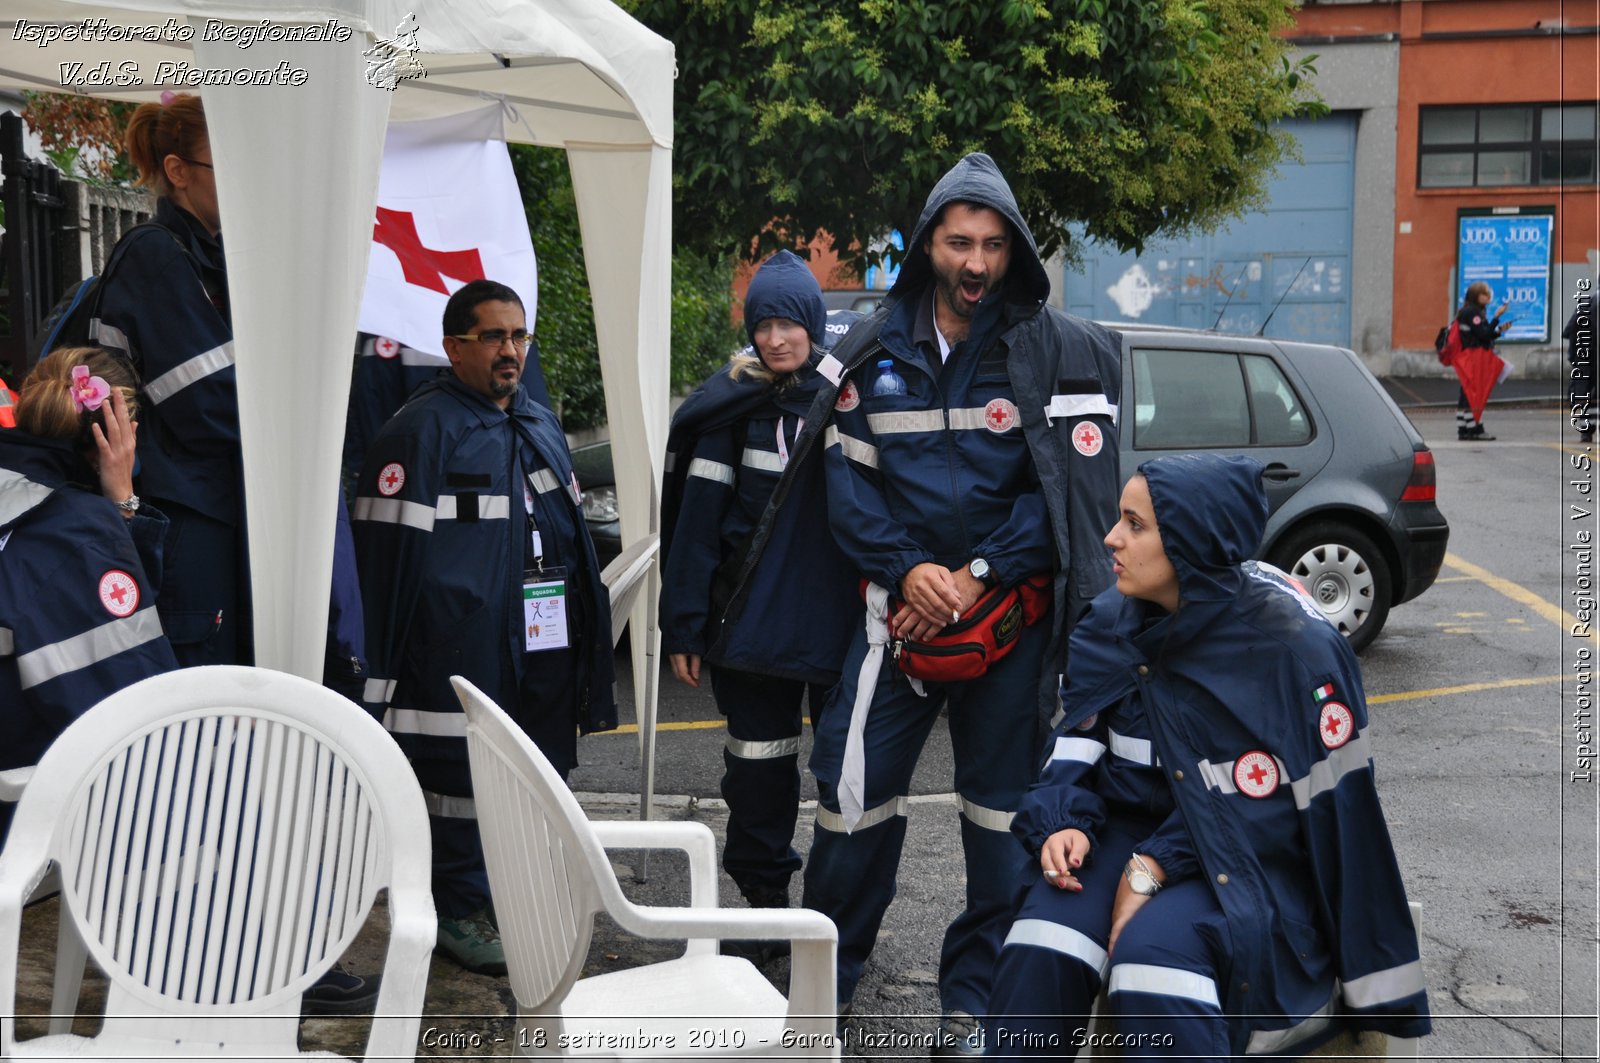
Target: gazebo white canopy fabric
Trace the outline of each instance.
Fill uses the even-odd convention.
[[[671,45],[604,0],[6,0],[0,19],[0,88],[64,91],[62,81],[110,60],[109,75],[133,74],[144,83],[68,86],[68,90],[133,101],[154,100],[166,89],[198,92],[205,101],[229,270],[252,562],[257,664],[321,679],[336,492],[350,376],[349,359],[372,234],[378,170],[386,122],[480,108],[487,97],[505,102],[507,140],[564,148],[571,166],[593,297],[625,546],[654,531],[668,416],[670,325],[670,168],[674,55]],[[416,29],[416,59],[427,73],[390,91],[370,84],[366,48],[395,36],[403,21]],[[654,724],[655,603],[660,582],[653,577],[635,625],[635,685],[643,732]],[[244,69],[302,84],[200,84],[182,79],[192,71]],[[331,21],[353,28],[349,40],[271,40],[282,29]],[[66,25],[78,39],[33,35],[27,26]],[[245,49],[227,25],[267,31]],[[154,29],[156,40],[129,39]]]

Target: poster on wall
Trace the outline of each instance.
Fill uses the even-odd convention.
[[[1552,259],[1553,214],[1549,208],[1499,208],[1461,211],[1458,221],[1458,285],[1455,306],[1462,305],[1467,287],[1478,280],[1487,283],[1492,291],[1491,314],[1503,301],[1510,304],[1503,319],[1511,323],[1503,338],[1510,341],[1548,342],[1549,338],[1549,300]]]

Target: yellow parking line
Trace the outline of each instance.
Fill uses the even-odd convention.
[[[1577,445],[1557,443],[1548,443],[1543,446],[1573,455],[1594,457],[1594,445]]]
[[[1487,570],[1451,553],[1446,553],[1444,565],[1478,580],[1503,595],[1531,609],[1542,617],[1570,632],[1580,623],[1574,615],[1545,600],[1526,588],[1509,580],[1494,575]],[[1595,633],[1591,627],[1588,639],[1595,642]]]
[[[1426,690],[1410,691],[1369,696],[1368,704],[1384,703],[1478,692],[1488,690],[1525,686],[1559,683],[1566,677],[1559,675],[1543,677],[1529,677],[1463,685]]]
[[[725,726],[724,720],[707,720],[705,721],[691,721],[658,723],[656,727],[657,732],[681,731],[719,729]],[[619,734],[634,734],[638,732],[638,724],[628,724],[619,726],[613,730],[601,733],[610,735]]]

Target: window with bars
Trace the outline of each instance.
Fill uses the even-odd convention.
[[[1477,107],[1423,107],[1420,113],[1418,188],[1516,185],[1596,184],[1596,160],[1597,104],[1587,103],[1504,105]]]

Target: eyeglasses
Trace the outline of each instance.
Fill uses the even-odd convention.
[[[526,350],[533,338],[532,334],[523,329],[511,332],[501,329],[495,329],[472,334],[456,335],[452,337],[462,341],[479,343],[493,349],[499,349],[508,339],[518,351]]]
[[[214,170],[214,164],[208,163],[182,156],[177,156],[183,161],[192,165],[202,167],[208,170]]]

